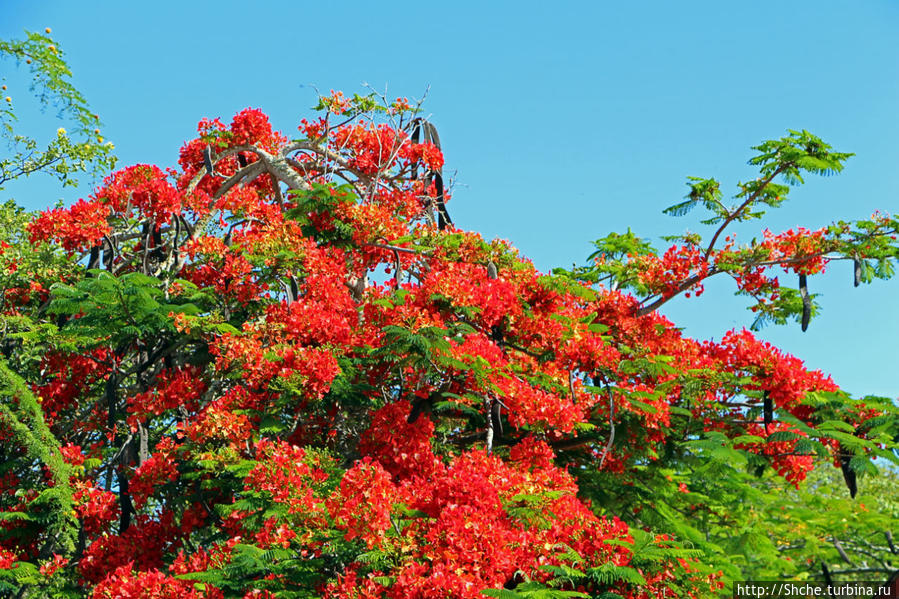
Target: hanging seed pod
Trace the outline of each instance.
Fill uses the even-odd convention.
[[[764,393],[763,406],[763,414],[764,422],[766,429],[773,421],[773,403],[770,397],[770,393],[766,390]]]
[[[422,119],[418,118],[412,120],[412,127],[410,136],[412,144],[416,145],[420,143],[421,127]],[[418,166],[417,162],[413,162],[411,172],[411,178],[414,180],[418,179]]]
[[[397,291],[400,287],[403,274],[399,251],[395,250],[393,251],[394,257],[394,262],[395,278],[394,276],[395,283],[394,287]]]
[[[839,540],[835,539],[834,538],[833,543],[843,561],[851,565],[852,565],[852,562]]]
[[[445,205],[444,183],[441,170],[427,172],[424,177],[425,188],[429,187],[431,181],[435,183],[436,195],[434,202],[437,212],[438,230],[445,230],[447,226],[453,224]],[[436,148],[441,149],[439,137],[435,126],[426,120],[418,118],[414,120],[410,136],[412,144],[425,143],[432,143]],[[417,165],[412,166],[412,179],[418,179]]]
[[[203,151],[204,162],[206,170],[208,175],[214,175],[214,169],[212,157],[212,152],[210,146],[206,146]]]
[[[811,314],[811,300],[808,292],[807,283],[807,277],[805,273],[801,273],[799,276],[799,289],[803,305],[801,321],[801,329],[804,333],[807,330]]]
[[[822,562],[821,565],[823,578],[828,587],[833,586],[833,581],[830,574],[829,570],[824,562]]]
[[[489,261],[487,265],[487,273],[488,279],[495,280],[498,278],[498,271],[496,266],[493,261]]]
[[[499,400],[494,400],[491,407],[490,413],[493,429],[496,435],[501,436],[503,435],[503,427],[501,419],[501,414],[502,404]]]
[[[441,149],[441,145],[438,133],[436,127],[431,123],[425,120],[424,124],[426,133],[425,141],[429,141],[433,144],[439,149]]]
[[[860,260],[857,255],[853,258],[854,266],[854,286],[858,287],[861,281],[862,269],[862,265]]]
[[[453,224],[445,205],[444,198],[444,188],[442,174],[438,171],[434,176],[436,192],[436,205],[438,213],[438,230],[445,230],[448,225]]]
[[[887,530],[884,533],[891,552],[894,554],[899,554],[899,549],[895,546],[893,538],[891,531]]]
[[[435,390],[430,393],[427,397],[417,397],[413,400],[411,409],[407,419],[407,424],[412,424],[416,422],[422,413],[431,413],[435,402],[440,398],[440,392]]]
[[[107,271],[112,271],[113,266],[115,259],[115,248],[113,242],[108,236],[104,236],[104,240],[102,246],[102,253],[101,260],[104,266]],[[177,232],[175,237],[177,240]]]
[[[295,277],[291,275],[289,278],[289,283],[290,299],[289,303],[295,302],[299,297],[299,291],[297,283]]]
[[[94,246],[90,248],[90,254],[87,266],[88,271],[89,270],[98,268],[100,263],[100,253],[101,247],[99,244]]]
[[[851,497],[854,498],[857,493],[857,476],[854,470],[850,467],[850,463],[852,455],[844,452],[842,445],[840,447],[840,465],[843,476]]]
[[[153,227],[152,235],[153,245],[152,258],[155,260],[161,260],[163,256],[163,240],[162,233],[161,229],[157,226]]]
[[[499,323],[492,326],[490,332],[490,337],[498,347],[503,348],[505,343],[503,325]],[[494,280],[498,279],[498,270],[494,262],[492,260],[487,263],[487,279]]]

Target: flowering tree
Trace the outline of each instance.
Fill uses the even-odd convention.
[[[785,484],[799,487],[818,459],[838,469],[854,497],[858,475],[877,472],[872,459],[895,460],[896,410],[885,398],[852,399],[823,374],[739,329],[716,343],[688,339],[656,310],[676,295],[699,295],[706,277],[730,274],[761,320],[809,322],[815,309],[806,281],[836,259],[854,260],[858,282],[889,275],[899,223],[888,215],[814,231],[794,230],[740,246],[727,228],[781,202],[804,175],[838,172],[847,158],[804,130],[757,146],[760,180],[739,185],[735,206],[726,204],[715,180],[692,180],[688,198],[671,211],[705,208],[714,229],[708,240],[686,234],[662,254],[631,233],[600,239],[587,267],[543,275],[505,242],[487,240],[451,224],[437,133],[407,100],[332,94],[320,100],[321,117],[303,121],[293,138],[274,131],[260,110],[242,110],[229,122],[203,119],[171,170],[142,164],[114,172],[85,200],[30,216],[8,205],[2,215],[0,411],[0,586],[21,597],[601,597],[610,593],[627,598],[715,595],[731,579],[772,568],[791,525],[756,514],[747,503]],[[799,275],[798,291],[779,285],[778,268]],[[780,572],[818,572],[818,562]]]

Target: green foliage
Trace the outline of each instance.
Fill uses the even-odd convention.
[[[238,544],[233,548],[231,561],[221,567],[199,572],[183,574],[176,577],[200,584],[208,584],[220,589],[230,596],[241,596],[246,588],[247,580],[256,580],[255,587],[263,590],[268,586],[280,589],[286,582],[288,589],[294,587],[294,591],[282,591],[278,596],[296,598],[307,598],[319,597],[316,593],[305,590],[313,587],[320,578],[320,569],[323,565],[323,560],[302,558],[294,551],[283,548],[263,549],[251,544]],[[266,577],[279,577],[282,583],[266,582]]]
[[[47,526],[52,543],[41,550],[45,557],[55,550],[66,552],[74,549],[78,526],[73,509],[72,489],[70,485],[71,469],[64,461],[59,449],[60,444],[45,423],[39,401],[32,393],[21,377],[11,371],[4,360],[0,360],[0,420],[5,428],[11,431],[17,444],[25,451],[27,456],[43,465],[49,470],[54,485],[41,491],[32,504],[41,512],[40,506],[45,505],[49,511],[45,522],[39,523]]]
[[[871,578],[872,574],[849,572],[855,569],[874,568],[885,576],[899,564],[886,541],[894,525],[899,482],[892,442],[896,433],[895,407],[889,398],[866,397],[856,401],[841,392],[817,392],[805,398],[821,421],[813,428],[787,413],[778,412],[779,419],[790,423],[810,438],[801,438],[796,432],[777,431],[764,438],[747,435],[731,439],[715,431],[669,442],[667,453],[657,461],[649,461],[624,485],[614,489],[608,474],[587,472],[579,474],[580,490],[605,510],[630,522],[634,536],[634,565],[639,568],[642,559],[660,555],[654,547],[644,545],[650,537],[639,538],[640,526],[669,533],[686,545],[679,557],[702,555],[701,567],[724,572],[724,581],[781,578],[820,579],[820,563],[825,562],[844,580]],[[837,443],[853,455],[848,466],[859,475],[861,494],[853,500],[848,493],[840,469],[819,461],[807,480],[795,487],[764,466],[765,462],[748,448],[769,442],[790,442],[799,439],[793,451],[796,455],[831,456],[828,444]],[[857,428],[847,423],[847,414],[864,407],[887,414],[861,423]],[[845,563],[836,544],[848,553],[854,566]],[[691,418],[691,414],[672,411],[672,418]]]
[[[595,567],[583,568],[583,559],[569,547],[557,547],[560,565],[545,565],[540,569],[552,576],[545,582],[524,579],[512,589],[489,589],[481,592],[487,596],[513,599],[536,598],[552,599],[567,597],[604,597],[608,599],[620,596],[607,589],[620,589],[622,585],[637,592],[648,584],[645,574],[653,571],[674,559],[691,559],[705,556],[701,550],[683,548],[669,541],[660,541],[652,534],[635,527],[630,531],[634,542],[609,542],[628,545],[633,552],[632,566],[621,566],[608,562]],[[594,589],[591,595],[571,589],[589,587]],[[677,593],[669,588],[673,596]]]
[[[90,109],[84,97],[70,82],[71,72],[62,57],[63,53],[49,35],[27,32],[25,40],[0,40],[0,57],[12,58],[20,64],[24,61],[28,65],[32,80],[30,88],[42,108],[53,107],[58,110],[58,116],[73,127],[71,134],[61,127],[52,140],[42,148],[36,138],[17,132],[15,125],[18,120],[14,107],[15,103],[12,90],[5,92],[0,109],[0,137],[10,146],[11,156],[0,160],[0,190],[6,182],[38,172],[49,174],[66,186],[77,186],[76,174],[85,173],[93,177],[103,175],[114,167],[116,159],[112,153],[113,147],[109,142],[104,143],[99,135],[100,120]]]
[[[705,179],[697,177],[688,177],[690,190],[685,201],[667,208],[662,212],[674,216],[684,216],[698,206],[702,206],[714,215],[712,219],[704,222],[704,224],[712,224],[726,218],[728,210],[721,202],[722,194],[720,190],[720,183],[714,179]]]
[[[501,589],[490,589],[481,591],[481,593],[489,597],[494,597],[500,599],[554,599],[577,598],[589,598],[589,595],[580,592],[555,589],[549,588],[538,582],[534,581],[530,581],[525,583],[518,585],[515,590]]]
[[[47,244],[33,246],[25,234],[26,226],[33,216],[12,202],[8,201],[0,205],[0,244],[4,245],[0,257],[0,345],[7,348],[18,347],[18,361],[24,363],[36,362],[45,351],[47,342],[54,343],[57,338],[55,326],[40,322],[40,316],[46,308],[43,299],[47,289],[59,280],[73,280],[82,276],[83,271],[74,258]],[[18,303],[15,311],[7,310],[14,296],[29,298]]]
[[[747,309],[755,309],[755,318],[750,327],[752,331],[757,331],[769,324],[784,325],[791,321],[798,323],[801,322],[804,306],[800,291],[786,286],[780,286],[778,296],[761,305],[755,304]],[[810,294],[811,308],[811,318],[819,315],[821,311],[821,306],[815,299],[819,294]],[[738,290],[737,295],[750,295],[742,290]]]
[[[303,235],[315,239],[318,243],[345,246],[352,242],[353,227],[335,217],[335,209],[342,204],[356,203],[357,198],[351,185],[331,186],[312,182],[310,190],[291,190],[288,195],[292,198],[296,206],[286,212],[285,217],[301,223]],[[333,224],[332,228],[322,229],[313,222],[313,215],[320,217],[328,216]]]
[[[193,303],[177,303],[165,301],[165,294],[158,279],[138,272],[127,273],[119,277],[102,270],[91,270],[92,276],[77,282],[74,286],[58,285],[52,288],[52,300],[48,309],[49,313],[66,316],[82,315],[70,320],[66,327],[67,333],[86,339],[92,339],[104,343],[111,341],[115,346],[176,331],[171,314],[178,313],[196,316],[201,310]]]
[[[790,130],[789,135],[777,140],[770,140],[754,147],[760,154],[750,159],[749,164],[758,166],[762,176],[769,178],[780,175],[790,184],[800,184],[804,182],[801,176],[803,172],[826,176],[841,172],[845,161],[855,154],[850,153],[832,152],[831,147],[816,136],[805,130],[799,131]]]
[[[638,277],[640,270],[633,262],[633,258],[655,254],[657,250],[647,241],[637,236],[629,229],[625,234],[612,233],[593,242],[595,251],[588,256],[588,265],[584,267],[574,267],[571,271],[559,268],[553,270],[554,275],[570,278],[575,280],[586,281],[593,284],[602,283],[614,289],[631,289],[639,293],[646,291],[646,287],[640,283]]]

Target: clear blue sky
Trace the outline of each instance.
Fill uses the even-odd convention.
[[[727,190],[755,173],[746,165],[751,145],[798,128],[809,129],[840,150],[857,153],[839,177],[812,180],[765,223],[773,230],[867,217],[876,209],[899,212],[899,3],[889,0],[850,2],[827,0],[728,2],[342,2],[89,2],[4,0],[0,38],[50,26],[73,69],[76,83],[106,124],[104,134],[115,143],[123,166],[140,161],[173,166],[181,143],[192,136],[200,117],[229,117],[246,106],[260,107],[289,135],[315,102],[314,88],[361,92],[365,82],[393,96],[419,97],[430,87],[426,108],[439,129],[449,169],[456,172],[455,197],[448,208],[459,226],[512,241],[542,269],[584,262],[593,239],[628,228],[648,237],[700,228],[698,215],[671,219],[660,212],[683,197],[687,175],[716,176]],[[797,326],[766,328],[760,335],[831,374],[849,392],[899,396],[899,280],[853,289],[850,266],[836,263],[829,274],[809,280],[810,291],[823,293],[823,314],[803,335]],[[744,302],[730,296],[732,284],[711,281],[703,298],[672,302],[663,311],[695,338],[720,338],[726,330],[752,322]],[[19,186],[5,190],[31,209],[50,205],[61,195]],[[754,226],[743,230],[748,240],[760,230]],[[0,74],[9,75],[13,65],[4,61]]]

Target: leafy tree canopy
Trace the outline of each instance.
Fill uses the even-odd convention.
[[[797,321],[805,329],[818,310],[808,282],[837,259],[854,262],[857,284],[892,275],[899,222],[889,215],[738,240],[729,228],[779,206],[806,176],[839,173],[848,157],[805,130],[754,147],[759,179],[738,184],[730,200],[715,179],[689,179],[687,197],[668,212],[702,211],[709,233],[672,236],[663,252],[630,231],[601,238],[585,266],[541,274],[507,242],[491,241],[453,225],[438,134],[409,100],[331,93],[290,136],[273,130],[262,111],[246,108],[229,121],[202,119],[171,170],[141,163],[111,173],[86,199],[31,215],[8,203],[0,211],[0,439],[0,591],[20,597],[504,597],[699,597],[727,593],[732,580],[770,577],[821,578],[823,563],[831,576],[885,579],[896,566],[891,527],[897,509],[886,493],[896,488],[897,409],[889,398],[852,398],[826,376],[740,328],[714,342],[688,339],[657,309],[675,296],[700,296],[706,278],[727,274],[761,323]],[[67,185],[73,174],[111,167],[111,148],[91,137],[94,121],[49,36],[31,34],[24,42],[3,42],[0,51],[33,62],[37,84],[80,124],[80,143],[63,133],[44,151],[11,133],[12,157],[2,162],[6,180],[48,170]]]

